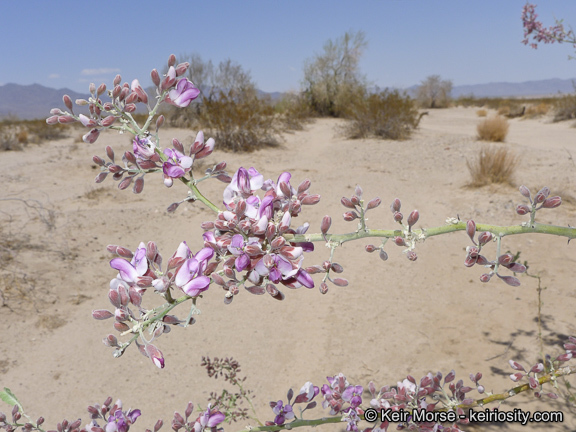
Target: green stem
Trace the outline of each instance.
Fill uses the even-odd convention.
[[[324,235],[320,233],[310,234],[284,234],[285,239],[291,242],[310,242],[329,241],[342,244],[343,243],[364,238],[392,238],[397,236],[404,237],[403,230],[386,230],[368,229],[364,231],[342,234],[328,234]],[[532,233],[554,235],[566,237],[570,239],[576,238],[576,228],[534,223],[534,226],[522,225],[503,226],[484,224],[476,224],[477,231],[488,231],[499,237],[522,234],[530,234]],[[459,223],[445,225],[426,229],[411,230],[416,236],[426,238],[458,231],[462,231],[466,230],[466,222],[457,222]]]

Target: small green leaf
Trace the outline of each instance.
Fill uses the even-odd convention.
[[[22,406],[16,397],[9,388],[5,387],[4,386],[4,391],[0,391],[0,399],[1,399],[5,402],[11,406],[18,405],[18,406],[22,411]]]

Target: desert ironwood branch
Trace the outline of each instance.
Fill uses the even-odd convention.
[[[287,241],[294,242],[314,242],[327,241],[341,244],[346,242],[365,238],[378,237],[385,238],[404,237],[404,231],[399,229],[393,230],[366,229],[351,233],[341,234],[324,234],[320,233],[308,234],[285,234],[284,237]],[[528,225],[519,225],[503,226],[484,224],[476,224],[476,231],[481,232],[485,231],[490,232],[499,237],[522,234],[542,234],[562,236],[571,239],[576,238],[576,228],[534,223],[532,226]],[[429,237],[445,234],[453,232],[466,230],[466,222],[460,222],[426,229],[412,230],[412,234],[417,238],[423,240]]]

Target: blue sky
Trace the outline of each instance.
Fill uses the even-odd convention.
[[[281,0],[131,1],[20,1],[3,1],[0,22],[4,36],[0,45],[0,85],[8,83],[28,84],[37,83],[56,88],[67,87],[84,93],[90,82],[110,84],[116,73],[121,73],[126,82],[138,77],[143,85],[150,85],[149,73],[152,68],[162,69],[169,54],[197,53],[215,63],[230,57],[249,70],[258,87],[265,91],[299,90],[304,60],[320,52],[326,39],[336,38],[348,30],[365,32],[369,44],[361,61],[361,70],[372,83],[381,87],[407,87],[418,83],[430,75],[438,74],[458,85],[503,81],[516,82],[553,78],[576,78],[576,60],[568,60],[569,55],[576,54],[570,45],[547,45],[535,50],[520,44],[523,34],[520,18],[524,0]],[[539,3],[537,12],[546,25],[552,25],[555,17],[576,25],[576,1],[546,0]]]

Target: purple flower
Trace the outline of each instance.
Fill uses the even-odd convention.
[[[136,410],[132,410],[128,413],[121,411],[121,402],[120,405],[120,409],[118,409],[109,417],[108,422],[105,428],[105,432],[128,432],[130,425],[134,423],[139,416],[141,415],[141,411],[137,409]]]
[[[210,282],[210,278],[202,274],[206,269],[208,261],[213,257],[214,251],[210,248],[203,248],[194,256],[185,261],[176,274],[175,280],[175,284],[182,289],[185,293],[191,297],[196,297],[202,292],[208,289]]]
[[[169,91],[169,93],[166,99],[167,102],[178,107],[185,108],[190,104],[192,100],[196,99],[200,93],[200,90],[194,86],[194,84],[185,78],[178,81],[176,87]]]
[[[363,386],[348,386],[342,394],[342,399],[345,401],[350,403],[352,408],[355,408],[362,404],[362,400]]]
[[[283,405],[283,401],[279,401],[275,403],[271,401],[271,404],[273,411],[276,415],[274,422],[276,425],[280,425],[284,424],[286,420],[290,420],[295,417],[292,408],[291,404]]]
[[[223,196],[223,202],[227,207],[234,202],[234,198],[238,197],[247,198],[251,196],[253,192],[261,188],[263,184],[263,176],[253,167],[247,170],[241,166],[233,176],[231,181],[225,189]]]
[[[225,415],[219,411],[215,409],[211,409],[211,405],[209,403],[207,410],[198,417],[194,425],[194,432],[203,432],[207,428],[215,430],[216,426],[217,426],[225,420]]]
[[[193,162],[192,158],[183,154],[176,150],[170,149],[165,149],[164,152],[168,159],[163,165],[163,171],[166,176],[172,179],[175,178],[179,178],[184,176],[186,172],[190,171]]]
[[[300,391],[299,395],[295,398],[294,403],[306,403],[311,401],[314,397],[318,395],[320,390],[317,386],[313,386],[312,382],[306,382]]]
[[[268,254],[263,257],[256,265],[252,273],[257,273],[257,275],[267,277],[271,282],[276,283],[294,276],[298,271],[298,267],[294,268],[291,262],[280,255],[276,254]]]
[[[141,242],[130,263],[123,258],[115,258],[110,261],[110,266],[119,271],[118,278],[126,282],[131,285],[133,285],[137,282],[139,277],[143,276],[148,270],[148,262],[146,258],[146,247],[143,242]]]
[[[136,157],[143,160],[148,160],[155,155],[155,150],[156,146],[149,138],[136,136],[133,141],[133,151]]]
[[[250,265],[250,257],[245,251],[246,246],[256,246],[260,249],[260,244],[259,239],[254,237],[247,240],[246,242],[241,234],[237,234],[232,237],[230,245],[228,247],[229,252],[236,257],[235,264],[235,269],[240,272]]]

